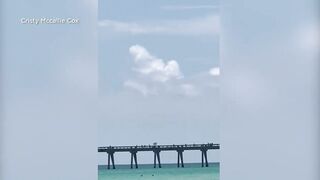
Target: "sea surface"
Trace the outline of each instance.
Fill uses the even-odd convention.
[[[130,165],[120,165],[116,166],[116,169],[112,169],[108,170],[107,166],[101,165],[98,166],[98,179],[101,180],[160,180],[219,180],[219,163],[210,163],[208,167],[201,167],[201,164],[195,163],[191,163],[187,164],[186,163],[184,168],[177,168],[177,164],[162,164],[162,168],[158,168],[154,169],[152,164],[139,165],[139,169],[130,169]]]

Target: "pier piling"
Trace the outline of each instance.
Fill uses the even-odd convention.
[[[132,152],[131,155],[131,170],[133,167],[133,160],[135,164],[135,166],[136,170],[138,168],[137,157],[137,153],[136,152]]]
[[[181,149],[179,149],[177,150],[178,154],[178,164],[177,165],[179,169],[180,165],[180,160],[181,162],[181,167],[185,168],[184,167],[183,156],[183,151],[185,150]]]
[[[114,152],[107,152],[108,154],[108,163],[107,168],[110,169],[110,161],[111,159],[111,163],[114,170],[115,169],[114,156]]]
[[[156,168],[157,162],[158,160],[158,167],[161,168],[160,154],[160,150],[154,150],[154,168]]]

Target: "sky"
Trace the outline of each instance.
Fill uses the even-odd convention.
[[[98,121],[98,146],[151,144],[155,142],[163,144],[208,143],[219,143],[219,78],[220,74],[219,61],[219,36],[220,28],[219,1],[147,1],[143,0],[131,1],[101,0],[99,4],[98,27],[98,50],[99,104],[101,115]],[[195,152],[185,157],[187,162],[200,162],[200,153]],[[169,154],[162,157],[165,162],[175,162],[176,154]],[[118,163],[128,163],[127,155],[120,155],[116,158]],[[141,155],[140,162],[149,163],[153,160],[147,155]],[[210,161],[218,161],[218,152],[210,152]],[[99,154],[99,164],[106,164],[106,154]]]
[[[221,141],[221,179],[229,180],[240,179],[252,180],[287,179],[302,179],[319,180],[319,174],[319,32],[319,2],[315,0],[273,0],[267,1],[245,0],[221,0],[221,21],[220,54],[216,53],[215,39],[211,46],[199,46],[209,41],[208,31],[201,31],[201,35],[195,36],[194,31],[186,33],[170,32],[177,21],[196,19],[214,14],[213,1],[196,0],[190,1],[136,1],[99,1],[99,20],[110,20],[105,22],[114,27],[121,22],[118,28],[123,33],[104,31],[98,26],[103,21],[97,21],[98,2],[94,0],[59,0],[53,1],[31,0],[3,0],[1,4],[1,68],[1,114],[0,179],[11,180],[75,179],[80,180],[97,179],[97,145],[114,144],[143,144],[155,141],[163,143],[202,141]],[[161,59],[166,66],[171,59],[179,64],[179,71],[170,71],[170,87],[179,87],[181,82],[192,84],[199,88],[205,82],[200,74],[220,74],[211,68],[220,65],[222,73],[219,77],[220,89],[201,89],[200,95],[189,97],[183,92],[172,91],[164,92],[163,83],[157,82],[158,95],[151,94],[143,95],[140,91],[124,86],[136,81],[150,87],[149,79],[138,79],[144,77],[140,72],[147,64],[135,63],[134,54],[130,54],[130,47],[138,47],[134,45],[144,47],[154,59]],[[19,23],[20,18],[25,17],[79,17],[82,23],[77,26],[27,26]],[[185,160],[199,162],[201,155],[185,152]],[[128,154],[116,155],[116,163],[128,163],[130,158]],[[215,110],[219,108],[216,100],[220,98],[216,90],[221,92],[221,115],[218,119]],[[144,162],[149,163],[153,155],[148,153],[138,156],[139,163],[145,156]],[[172,158],[176,159],[176,153],[166,153],[161,158],[168,162]],[[165,25],[166,28],[152,29],[149,24],[159,19],[158,27]],[[200,120],[210,121],[213,125],[201,126]],[[121,70],[123,63],[116,64],[119,60],[127,61],[126,69]],[[103,163],[107,160],[105,155],[99,155],[99,161]],[[97,48],[99,48],[99,74],[97,70]],[[99,107],[96,101],[96,92],[99,84]],[[189,134],[184,131],[196,128],[197,133]],[[121,56],[112,62],[106,56]],[[155,73],[163,79],[163,68]],[[201,56],[203,59],[194,63],[187,63]],[[221,132],[221,137],[215,136],[215,127]],[[212,56],[212,60],[205,61],[205,56]],[[119,128],[131,132],[122,134]],[[107,9],[104,14],[100,14],[102,7]],[[217,155],[209,153],[209,159]],[[220,62],[214,57],[220,55]],[[99,32],[99,39],[97,39],[97,28]],[[96,127],[97,120],[99,127],[97,132]]]

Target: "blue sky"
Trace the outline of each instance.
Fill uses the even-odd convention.
[[[99,44],[99,80],[100,106],[102,114],[98,122],[99,126],[99,145],[113,145],[150,144],[154,142],[161,144],[198,143],[219,142],[219,127],[219,78],[220,74],[219,63],[219,33],[220,29],[218,1],[144,1],[140,0],[132,1],[101,0],[99,4],[98,40]],[[194,154],[186,158],[193,162],[199,161],[198,155]],[[218,161],[218,154],[214,151],[211,160]],[[119,156],[118,161],[126,163],[126,157]],[[104,163],[105,158],[102,154],[99,158],[100,163]],[[149,159],[142,157],[142,162],[147,163]],[[166,161],[171,161],[176,159],[169,156]]]
[[[128,52],[130,47],[134,45],[139,45],[145,48],[151,54],[159,58],[166,60],[175,59],[178,63],[180,68],[185,76],[189,77],[204,72],[208,71],[212,68],[218,66],[219,52],[219,26],[218,1],[192,1],[181,1],[180,3],[169,1],[159,1],[155,2],[143,1],[125,2],[119,1],[99,1],[99,61],[100,89],[102,93],[118,88],[122,86],[122,82],[127,77],[132,75],[131,69],[133,65],[132,58]],[[112,86],[107,84],[112,82]]]

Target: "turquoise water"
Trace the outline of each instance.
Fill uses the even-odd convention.
[[[106,166],[99,166],[98,169],[99,169],[98,174],[99,180],[158,180],[219,180],[219,163],[210,163],[208,167],[201,167],[201,164],[185,164],[185,168],[177,168],[177,164],[163,164],[162,168],[158,168],[154,169],[152,165],[140,165],[138,169],[130,169],[130,165],[118,165],[115,170],[108,170]]]

